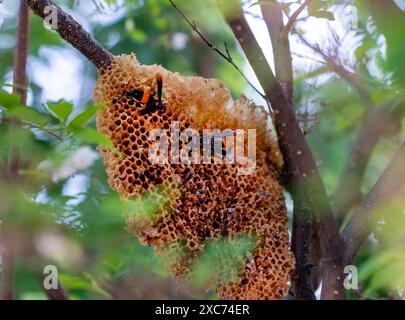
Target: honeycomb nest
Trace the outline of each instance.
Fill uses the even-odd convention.
[[[280,299],[288,293],[290,272],[294,266],[294,258],[289,249],[286,208],[282,188],[278,182],[282,161],[277,144],[271,136],[267,127],[267,115],[264,110],[242,96],[237,101],[233,101],[227,88],[218,80],[199,77],[187,77],[169,71],[158,65],[141,65],[134,55],[116,56],[108,68],[99,71],[99,77],[94,90],[94,100],[98,103],[106,103],[106,107],[97,113],[97,129],[110,138],[118,152],[99,146],[109,179],[109,185],[125,199],[132,201],[138,201],[133,213],[127,216],[128,229],[145,244],[154,246],[156,253],[162,257],[171,257],[165,261],[174,278],[180,280],[189,278],[193,266],[197,262],[209,240],[221,238],[236,239],[241,236],[250,236],[254,241],[254,248],[241,259],[241,263],[235,275],[229,279],[218,279],[215,286],[221,299]],[[256,169],[251,175],[238,175],[238,164],[192,164],[149,163],[148,154],[152,144],[147,135],[153,129],[169,129],[172,122],[177,120],[181,131],[190,128],[200,131],[207,129],[256,129]],[[165,109],[142,115],[138,113],[134,102],[125,94],[131,90],[150,90],[156,87],[156,76],[159,72],[162,77]],[[155,204],[153,214],[145,214],[150,208],[150,202]]]

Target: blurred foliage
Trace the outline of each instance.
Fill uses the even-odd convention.
[[[377,238],[379,242],[379,248],[374,250],[370,256],[363,265],[359,276],[359,280],[367,285],[364,286],[363,298],[378,297],[388,291],[388,297],[394,299],[402,297],[405,286],[405,279],[403,271],[405,270],[405,258],[404,254],[405,248],[405,239],[404,235],[405,221],[405,204],[403,198],[392,203],[378,206],[374,211],[372,222],[378,226],[375,230],[373,236]]]
[[[152,214],[158,204],[146,198],[134,203],[123,202],[109,187],[102,162],[94,149],[100,144],[112,149],[110,142],[95,130],[94,115],[101,106],[92,104],[91,97],[96,75],[95,69],[54,32],[44,28],[42,20],[31,14],[30,28],[28,107],[20,105],[18,97],[9,93],[11,89],[14,50],[16,41],[16,18],[17,2],[6,1],[12,15],[6,18],[0,30],[0,173],[0,219],[2,223],[1,235],[11,239],[16,256],[16,298],[21,299],[45,299],[38,276],[47,264],[57,264],[61,281],[73,299],[196,298],[208,295],[180,293],[151,248],[143,246],[125,231],[124,215],[136,212],[136,207],[149,208],[143,213]],[[166,0],[58,0],[58,4],[66,8],[105,46],[115,54],[134,52],[143,64],[158,63],[171,70],[187,74],[219,78],[227,84],[235,97],[248,87],[237,71],[215,54],[190,29]],[[405,42],[401,40],[405,27],[404,13],[398,7],[391,16],[382,10],[374,19],[366,0],[314,1],[306,14],[310,15],[297,23],[297,32],[303,36],[312,33],[306,26],[307,21],[329,21],[343,24],[342,40],[349,38],[350,52],[336,50],[327,39],[319,44],[331,53],[337,53],[334,60],[354,74],[364,85],[376,108],[396,98],[403,99]],[[326,65],[309,60],[295,66],[295,99],[300,125],[308,130],[308,139],[316,158],[329,193],[333,193],[346,160],[369,106],[349,82],[339,77]],[[390,218],[383,218],[375,235],[377,240],[367,242],[354,263],[360,269],[361,291],[349,293],[352,299],[371,297],[387,298],[405,286],[401,271],[405,268],[403,255],[404,247],[402,233],[405,227],[403,216],[403,203],[383,208]],[[249,239],[241,238],[233,244],[216,241],[207,245],[199,263],[194,268],[195,286],[202,286],[210,282],[213,273],[225,273],[224,277],[231,276],[239,266],[232,264],[248,253],[252,245]],[[178,1],[182,9],[218,48],[226,42],[234,61],[241,66],[245,63],[240,50],[212,0],[202,1]],[[51,77],[53,62],[51,53],[62,56],[68,53],[67,65],[79,56],[78,74],[73,82],[68,82],[64,74],[56,74],[64,91],[61,96],[77,85],[81,93],[72,100],[47,101],[48,89],[43,80]],[[365,193],[374,184],[405,136],[401,128],[393,134],[384,136],[374,151],[363,184]],[[17,178],[10,176],[8,168],[13,155],[18,159],[20,170]],[[218,270],[218,254],[232,262],[230,270]],[[286,14],[290,16],[298,4],[291,1],[283,1]],[[310,59],[322,60],[311,51]],[[297,51],[297,42],[292,40],[293,52]],[[257,1],[244,1],[255,8]],[[346,20],[356,18],[356,25]]]
[[[237,279],[241,269],[244,269],[245,258],[254,251],[254,241],[246,236],[233,239],[216,239],[207,243],[202,253],[198,262],[192,269],[192,277],[193,285],[200,287],[208,287],[218,283],[220,281],[231,281]]]

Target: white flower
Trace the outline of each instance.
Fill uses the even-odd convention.
[[[9,15],[11,14],[4,8],[0,5],[0,27],[1,27],[4,21],[4,18]]]
[[[99,157],[98,153],[88,146],[84,146],[71,153],[70,157],[64,161],[58,167],[54,168],[51,162],[47,160],[43,162],[39,165],[39,170],[44,170],[50,172],[51,178],[54,183],[64,180],[74,175],[79,171],[84,170],[91,166]]]

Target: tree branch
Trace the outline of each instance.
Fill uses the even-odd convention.
[[[296,260],[296,266],[291,278],[292,282],[291,291],[296,299],[315,300],[315,295],[311,283],[311,270],[309,260],[309,254],[310,244],[312,237],[312,213],[308,206],[305,205],[305,199],[301,196],[304,194],[303,190],[298,190],[299,185],[293,187],[298,189],[293,192],[293,200],[294,204],[293,215],[293,225],[291,241],[291,248]],[[290,49],[289,36],[288,32],[283,33],[284,27],[282,6],[275,0],[261,5],[262,14],[270,36],[272,44],[274,58],[276,77],[282,88],[285,96],[291,104],[293,101],[293,75],[292,58]]]
[[[44,19],[46,19],[52,12],[52,10],[56,10],[57,14],[57,27],[55,31],[59,33],[60,36],[78,50],[91,62],[99,69],[100,69],[108,65],[113,57],[114,56],[99,43],[76,21],[68,14],[50,0],[25,0],[26,4],[32,9],[35,14]]]
[[[308,5],[311,0],[305,0],[299,7],[292,15],[286,25],[283,29],[283,33],[287,35],[289,34],[296,21],[301,13],[302,13],[306,6],[308,6]]]
[[[14,58],[13,81],[13,92],[19,95],[21,104],[25,104],[27,99],[26,78],[27,78],[26,69],[28,53],[29,39],[29,10],[23,0],[21,0],[19,8],[17,32],[17,43]],[[3,281],[3,299],[8,300],[12,300],[14,296],[14,253],[12,241],[10,241],[10,236],[7,232],[3,232],[4,253],[3,254],[3,270],[2,275]],[[10,143],[8,157],[8,173],[11,180],[17,180],[20,164],[20,159],[19,150]],[[12,133],[15,129],[16,123],[10,123],[9,129]],[[5,228],[5,224],[7,224],[7,220],[5,219],[2,224],[2,228]]]
[[[295,299],[310,300],[316,300],[311,277],[312,266],[309,262],[311,240],[312,238],[312,228],[313,224],[311,208],[305,204],[306,199],[304,198],[305,192],[302,190],[296,190],[293,194],[294,198],[293,221],[291,240],[291,248],[296,260],[296,265],[291,277],[291,290]],[[297,188],[300,186],[294,186]]]
[[[317,45],[311,43],[304,37],[298,32],[296,32],[301,42],[316,53],[320,55],[329,69],[345,81],[358,93],[359,97],[365,101],[366,107],[370,109],[374,107],[374,103],[366,87],[359,77],[355,74],[346,69],[339,60],[337,53],[333,55],[329,54],[324,51]],[[340,47],[340,43],[336,43],[337,48],[332,48],[336,53],[339,47]]]
[[[295,185],[304,186],[298,190],[304,192],[302,200],[317,220],[319,225],[320,242],[322,251],[323,299],[343,299],[345,295],[342,282],[344,242],[339,232],[337,224],[332,214],[327,194],[317,169],[315,161],[295,116],[293,106],[284,95],[281,87],[265,58],[256,40],[245,19],[241,10],[239,1],[234,1],[234,10],[231,15],[225,9],[230,7],[228,1],[224,8],[222,2],[220,1],[226,19],[244,51],[248,60],[256,74],[274,111],[274,123],[278,135],[280,147],[285,163],[284,173],[286,186],[289,190],[295,191],[290,186]]]
[[[172,0],[169,0],[170,3],[187,23],[191,27],[193,31],[197,33],[200,38],[205,42],[205,44],[213,50],[220,56],[233,66],[238,72],[242,76],[252,89],[256,91],[259,95],[265,99],[265,95],[257,89],[245,75],[242,71],[236,64],[231,56],[226,43],[225,44],[225,52],[217,48],[208,38],[204,36],[198,28],[195,22],[190,20],[180,9]]]
[[[360,203],[362,199],[361,186],[365,172],[373,151],[379,140],[383,136],[397,133],[400,129],[405,107],[403,101],[399,105],[395,105],[396,101],[391,101],[378,108],[375,105],[365,85],[360,77],[350,72],[337,60],[337,56],[332,56],[326,53],[317,45],[312,44],[301,35],[297,34],[304,44],[322,57],[326,65],[338,76],[344,80],[357,92],[359,96],[364,102],[366,108],[363,123],[338,182],[333,198],[334,210],[337,218],[340,219],[354,206]]]
[[[373,213],[377,206],[388,202],[395,198],[402,190],[405,184],[405,141],[385,171],[368,194],[360,207],[356,210],[350,223],[343,233],[343,236],[347,244],[347,249],[346,254],[349,261],[353,259],[364,242],[370,232],[370,225]]]
[[[47,289],[44,287],[43,289],[49,300],[69,300],[69,297],[63,286],[58,279],[57,285],[57,289]],[[40,274],[39,277],[41,282],[41,284],[46,276],[46,275]]]
[[[385,135],[393,135],[401,129],[400,122],[403,116],[405,107],[404,102],[394,107],[392,100],[376,110],[370,110],[371,114],[367,113],[362,126],[358,134],[347,161],[343,170],[334,194],[333,200],[336,216],[341,218],[354,206],[362,201],[361,187],[366,169],[374,149],[381,137]]]
[[[310,283],[309,264],[307,259],[308,255],[309,241],[311,237],[311,211],[301,205],[301,201],[296,200],[294,208],[294,215],[299,218],[294,219],[293,236],[294,240],[292,246],[297,259],[297,266],[292,277],[293,283],[292,289],[295,298],[302,299],[314,299],[315,297]],[[272,36],[272,40],[274,40],[273,47],[277,56],[276,67],[279,72],[280,78],[285,79],[284,83],[288,85],[283,87],[285,94],[289,96],[290,102],[292,102],[292,86],[293,80],[291,55],[288,40],[288,36],[281,44],[279,36],[283,28],[282,15],[281,7],[275,2],[271,8],[276,9],[276,14],[271,10],[266,11],[269,15],[266,21],[269,25],[269,30]],[[195,23],[189,20],[185,15],[176,5],[173,1],[168,0],[173,6],[197,34],[202,38],[205,43],[223,58],[233,65],[240,71],[230,58],[229,51],[223,52],[214,46],[198,29]],[[289,64],[286,69],[285,63],[289,58]],[[283,50],[277,50],[280,46]],[[302,195],[298,191],[296,194]]]
[[[277,79],[281,85],[285,96],[291,103],[293,100],[293,70],[289,39],[289,32],[285,32],[285,29],[283,21],[283,14],[281,5],[276,0],[272,0],[271,2],[265,4],[261,4],[261,8],[264,20],[270,35],[273,50],[275,66],[275,74]]]
[[[20,5],[17,32],[17,44],[14,57],[13,87],[13,93],[20,95],[20,101],[22,105],[26,105],[27,91],[27,77],[26,70],[28,53],[29,41],[29,9],[24,2],[25,1],[20,1]]]

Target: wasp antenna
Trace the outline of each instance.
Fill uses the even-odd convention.
[[[157,88],[158,100],[161,105],[162,99],[163,82],[163,80],[162,75],[159,73],[156,74]]]

